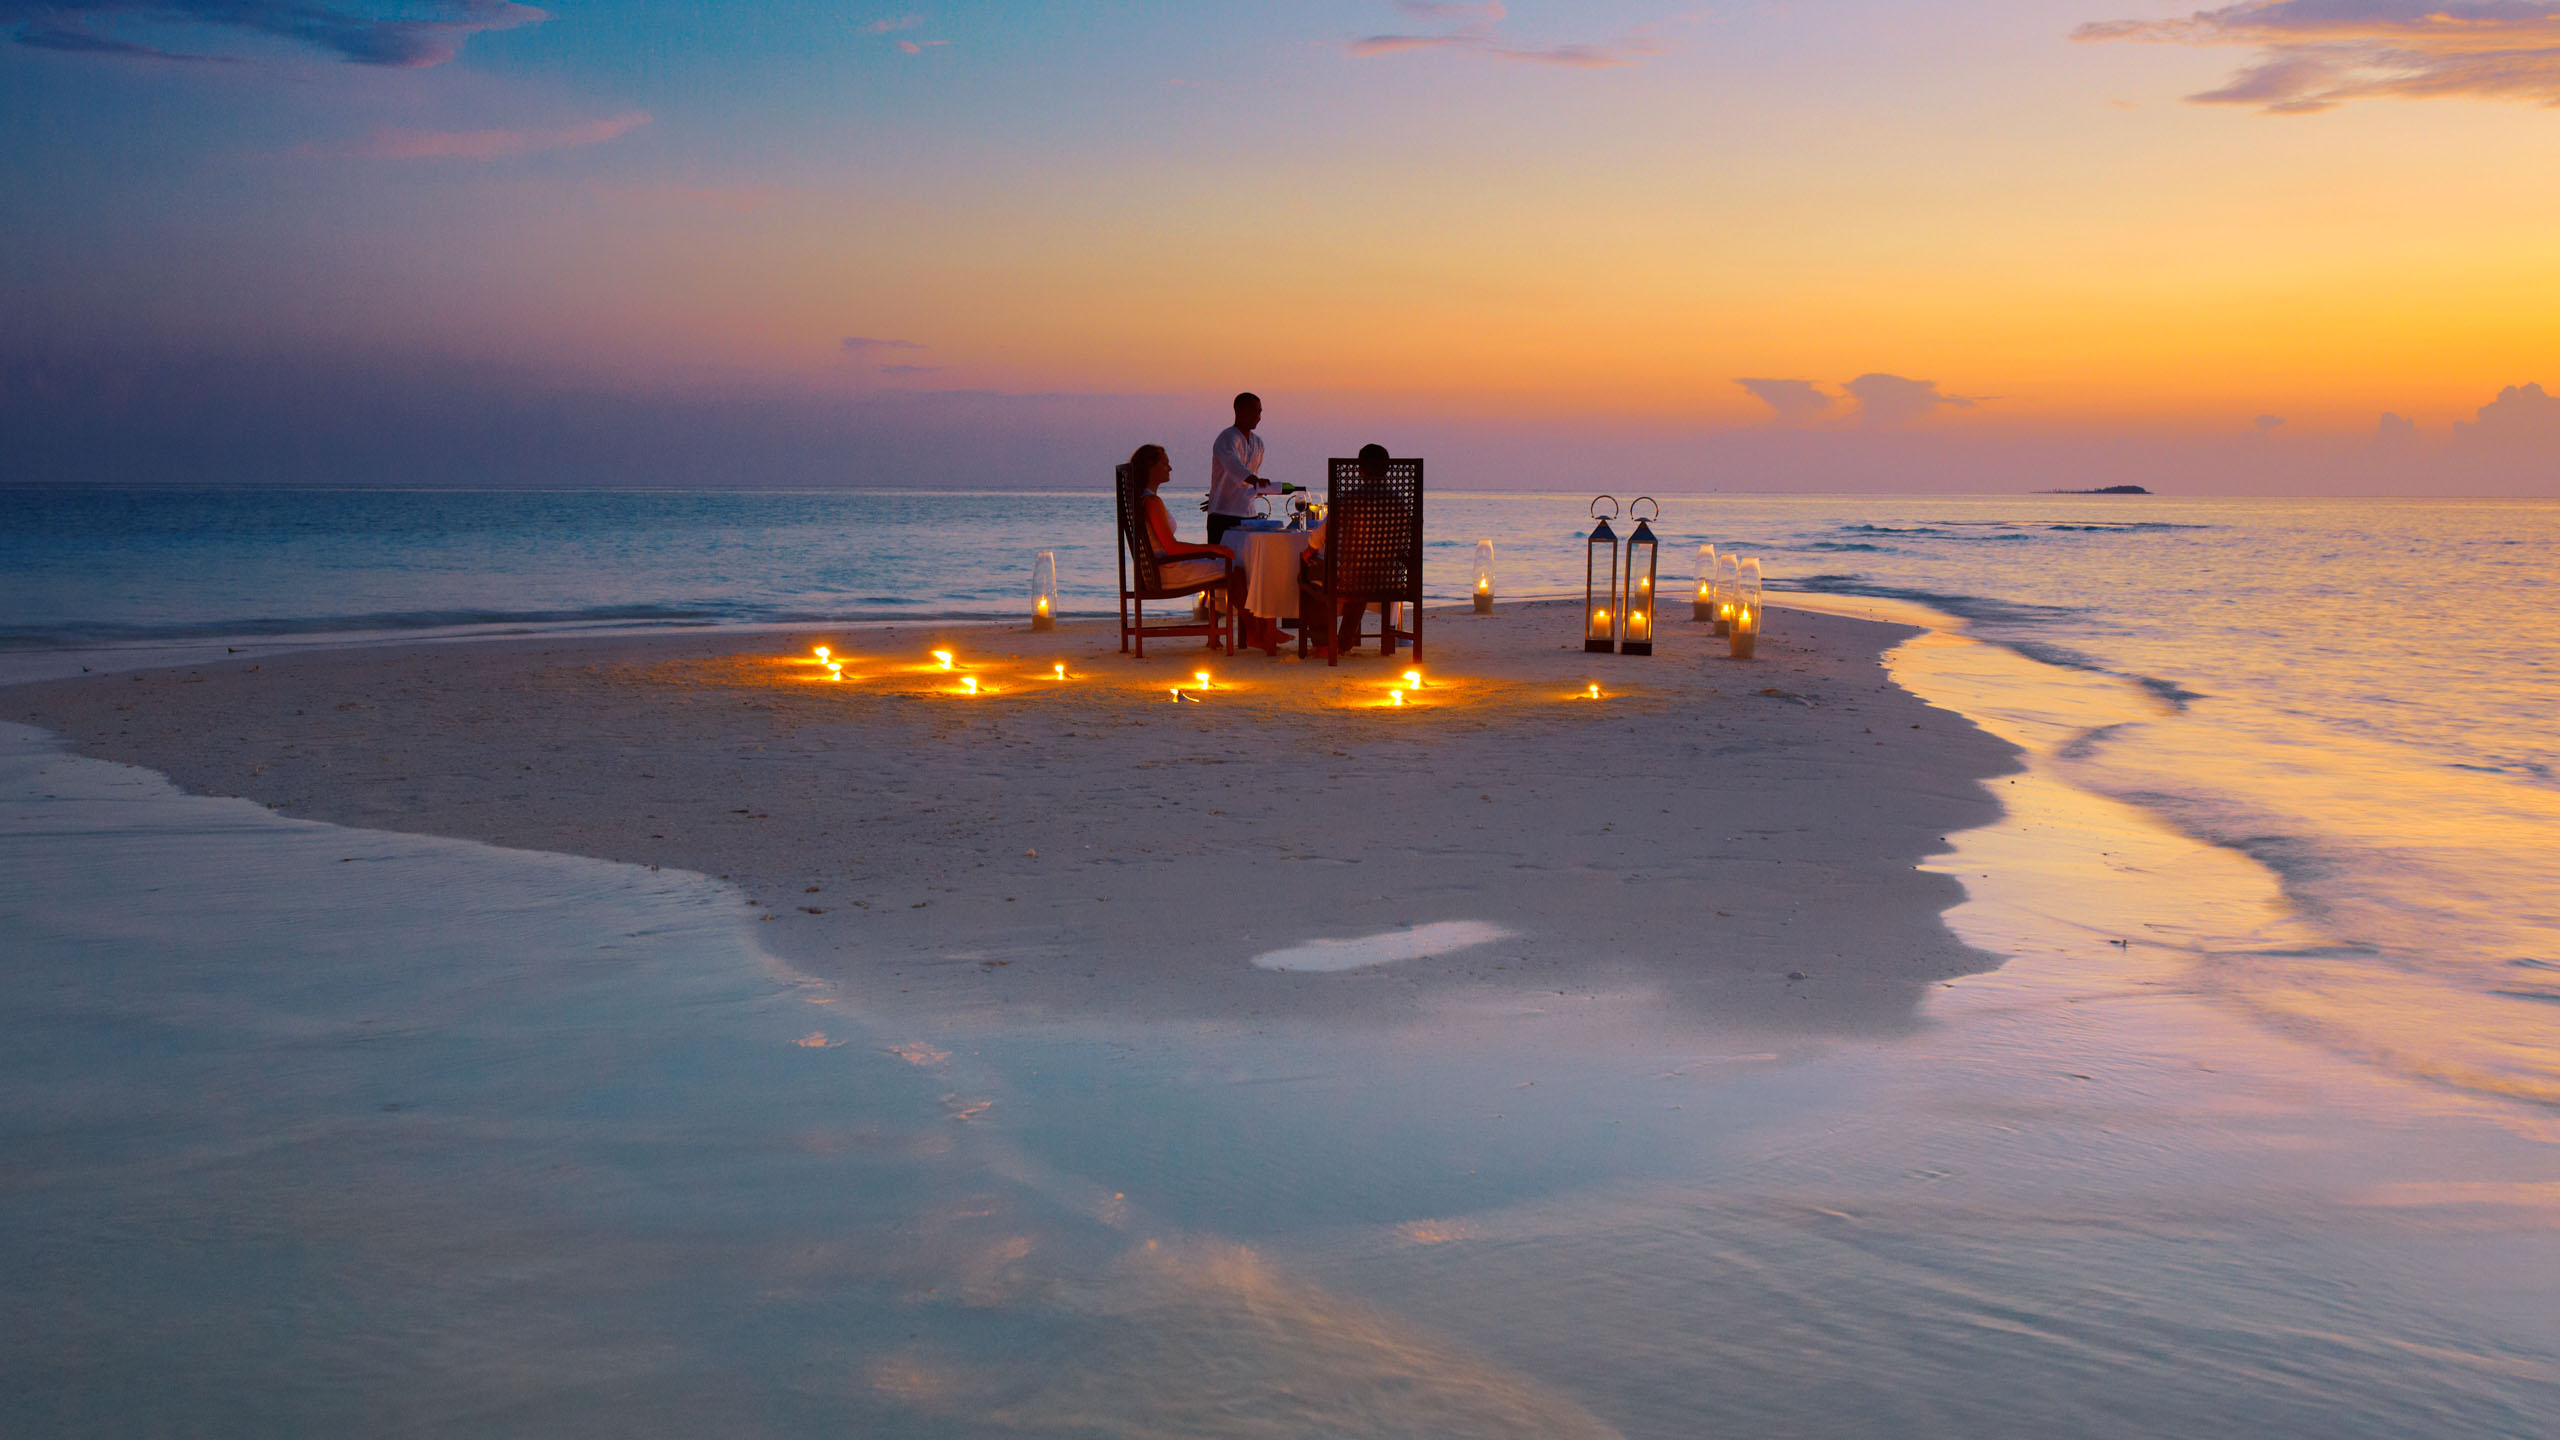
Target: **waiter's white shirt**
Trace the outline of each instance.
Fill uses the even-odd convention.
[[[1260,435],[1249,435],[1230,425],[1214,441],[1208,509],[1212,514],[1249,518],[1256,513],[1255,497],[1277,492],[1277,485],[1261,483],[1256,477],[1264,456],[1264,445]]]

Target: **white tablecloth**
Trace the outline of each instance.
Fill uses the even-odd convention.
[[[1253,614],[1269,619],[1292,619],[1299,615],[1298,590],[1299,558],[1307,538],[1304,532],[1229,530],[1220,542],[1230,548],[1249,577],[1245,605]]]

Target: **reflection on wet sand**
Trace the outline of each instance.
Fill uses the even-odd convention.
[[[1028,1161],[998,1130],[1006,1078],[943,1045],[884,1037],[831,993],[769,965],[737,922],[734,892],[693,876],[278,819],[244,802],[184,797],[146,772],[50,754],[32,732],[7,726],[0,761],[0,925],[17,940],[0,981],[0,1113],[10,1118],[10,1183],[0,1190],[0,1250],[13,1281],[0,1299],[0,1427],[16,1433],[813,1433],[1607,1435],[1575,1404],[1373,1307],[1342,1300],[1244,1248],[1163,1228],[1082,1178]]]

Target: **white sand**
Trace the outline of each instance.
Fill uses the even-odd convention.
[[[1901,1028],[1930,982],[1988,965],[1937,922],[1959,889],[1914,864],[1997,812],[1981,781],[2012,766],[2008,747],[1889,684],[1877,659],[1902,628],[1782,610],[1750,663],[1733,661],[1701,625],[1669,626],[1654,657],[1585,656],[1568,605],[1431,619],[1426,687],[1398,709],[1384,703],[1410,662],[1209,656],[1196,642],[1157,642],[1144,663],[1117,653],[1108,624],[703,635],[608,641],[567,639],[344,652],[19,687],[0,713],[65,734],[82,753],[150,766],[200,794],[249,796],[291,815],[697,870],[736,881],[768,916],[767,947],[883,1006],[1249,1015],[1276,1008],[1392,1018],[1438,983],[1491,983],[1558,992],[1633,970],[1693,1016],[1822,1031]],[[1463,922],[1509,933],[1509,939],[1330,974],[1251,963],[1311,943]],[[835,683],[805,657],[822,642],[849,663]],[[1215,677],[1203,704],[1170,702],[1202,667]]]

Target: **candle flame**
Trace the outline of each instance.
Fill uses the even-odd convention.
[[[1183,697],[1179,687],[1169,687],[1169,694],[1171,698],[1175,703],[1179,703]]]
[[[1588,685],[1587,690],[1587,698],[1597,700],[1601,698],[1600,686],[1595,682]]]
[[[814,648],[814,654],[821,663],[829,662],[831,652],[828,646],[821,645]]]
[[[941,650],[931,652],[941,669],[947,671],[953,669],[954,657],[953,652]]]
[[[1748,625],[1752,622],[1752,611],[1746,606],[1740,610],[1738,617],[1739,622]]]
[[[964,693],[974,695],[978,693],[978,682],[976,676],[965,676],[962,681]]]
[[[1211,677],[1208,671],[1196,671],[1194,677],[1199,689],[1205,690],[1211,688]]]
[[[1639,610],[1631,612],[1629,618],[1631,626],[1641,626],[1645,620],[1645,613]]]
[[[1401,708],[1405,703],[1403,691],[1391,691],[1391,705]]]
[[[1477,588],[1479,592],[1489,591],[1490,587],[1490,582],[1489,578],[1480,578],[1477,583]]]
[[[1053,666],[1055,678],[1063,680],[1067,676],[1066,666],[1060,661]]]
[[[1606,624],[1609,613],[1607,609],[1594,609],[1592,619],[1595,626]]]
[[[1036,600],[1036,612],[1043,615],[1048,613],[1050,606],[1050,601],[1045,595]]]
[[[1407,670],[1403,677],[1409,687],[1418,691],[1422,686],[1422,676],[1420,670]]]

